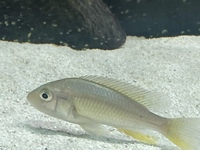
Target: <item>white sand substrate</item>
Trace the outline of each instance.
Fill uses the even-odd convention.
[[[77,51],[65,46],[58,46],[50,44],[37,44],[9,42],[0,41],[0,150],[82,150],[178,150],[178,148],[158,133],[153,133],[158,139],[158,146],[153,146],[139,142],[125,135],[120,133],[110,126],[108,129],[108,138],[99,138],[87,134],[77,125],[53,118],[42,113],[31,106],[26,99],[28,92],[47,82],[64,78],[75,77],[86,75],[96,75],[109,77],[133,84],[153,92],[160,92],[168,96],[169,107],[160,108],[156,113],[164,117],[200,117],[200,36],[179,36],[179,37],[148,39],[136,37],[128,37],[124,46],[116,50],[106,51],[96,49],[92,50]]]

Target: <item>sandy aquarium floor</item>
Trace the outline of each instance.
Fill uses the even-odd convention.
[[[168,96],[169,107],[160,108],[156,113],[165,117],[200,117],[200,36],[179,36],[181,37],[149,39],[134,37],[128,37],[126,44],[119,49],[111,51],[95,50],[76,51],[64,46],[57,46],[49,44],[34,44],[24,43],[22,44],[11,42],[0,41],[0,131],[0,150],[65,150],[145,150],[178,150],[178,148],[158,133],[151,133],[158,137],[158,145],[154,146],[142,143],[135,140],[120,133],[110,126],[108,129],[108,138],[99,138],[87,134],[77,125],[73,124],[50,117],[38,111],[29,104],[26,99],[28,92],[47,82],[69,77],[77,77],[85,75],[97,75],[109,77],[133,84],[154,92],[160,92]]]

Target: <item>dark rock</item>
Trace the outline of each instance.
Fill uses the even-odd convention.
[[[37,43],[52,43],[64,45],[66,44],[76,49],[89,48],[114,49],[119,47],[125,43],[126,35],[124,31],[121,27],[117,19],[113,15],[108,7],[100,0],[2,0],[0,3],[0,39],[10,41],[26,42]]]
[[[66,45],[66,44],[75,49],[91,48],[110,49],[114,49],[119,47],[124,44],[126,37],[125,31],[129,35],[149,37],[178,36],[176,35],[200,35],[200,0],[0,0],[0,39],[10,41],[38,43],[52,43],[60,45]]]

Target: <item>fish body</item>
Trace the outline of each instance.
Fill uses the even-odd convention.
[[[199,132],[200,119],[183,119],[179,118],[175,119],[164,118],[150,111],[150,110],[159,106],[162,102],[159,94],[147,91],[143,89],[109,78],[90,76],[85,77],[75,78],[68,78],[48,83],[39,87],[28,94],[27,99],[34,107],[42,112],[54,117],[67,121],[78,124],[85,130],[96,135],[104,136],[106,132],[102,127],[102,125],[108,125],[117,128],[119,131],[131,136],[136,139],[151,144],[156,144],[156,138],[146,134],[146,130],[153,130],[161,133],[174,143],[184,150],[192,150],[197,149],[198,137],[197,131]]]

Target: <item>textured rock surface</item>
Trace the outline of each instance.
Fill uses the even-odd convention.
[[[105,4],[100,0],[32,0],[17,0],[13,1],[7,0],[2,0],[0,3],[0,39],[4,40],[13,41],[25,42],[38,43],[52,43],[64,45],[68,45],[73,48],[78,49],[87,48],[91,48],[112,49],[120,47],[125,42],[126,36],[125,32],[121,27],[117,19],[113,15],[106,4]]]
[[[200,35],[200,1],[196,0],[117,0],[0,0],[0,40],[36,43],[52,43],[60,45],[68,45],[75,49],[91,48],[110,49],[114,49],[123,45],[126,39],[126,34],[129,35],[149,37],[158,37],[184,35]]]

